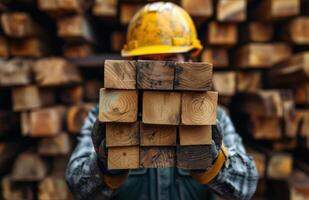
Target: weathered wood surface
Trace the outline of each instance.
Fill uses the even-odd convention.
[[[79,134],[82,127],[84,123],[84,121],[88,115],[88,114],[93,107],[93,106],[94,105],[86,103],[88,104],[81,104],[72,106],[68,108],[66,117],[67,127],[68,132],[71,133],[75,134]]]
[[[245,0],[232,0],[234,1],[226,0],[219,0],[217,6],[217,17],[218,21],[225,22],[241,22],[246,20],[247,6],[247,1]]]
[[[38,0],[38,8],[43,11],[55,16],[66,15],[76,14],[80,14],[84,12],[90,5],[88,1],[86,0],[51,0],[45,1],[47,0]]]
[[[136,63],[137,77],[137,85],[138,89],[145,89],[164,90],[172,90],[173,88],[174,79],[175,67],[173,62],[163,61],[139,61]]]
[[[298,45],[308,45],[309,43],[309,37],[308,39],[309,31],[309,17],[307,16],[300,16],[290,21],[284,32],[283,30],[283,38],[292,43]]]
[[[61,58],[53,57],[49,58],[46,58],[37,60],[32,67],[32,69],[34,73],[36,83],[41,86],[54,86],[73,83],[81,82],[81,77],[79,72],[77,68],[74,66],[70,64],[65,60]]]
[[[80,44],[68,44],[64,46],[63,50],[63,54],[65,58],[81,58],[89,56],[92,54],[93,54],[93,49],[91,45],[87,43],[82,43]]]
[[[62,133],[60,134],[50,138],[44,138],[39,141],[38,146],[38,152],[40,155],[49,156],[69,155],[73,145],[67,133]]]
[[[177,126],[163,125],[156,125],[146,124],[140,123],[140,145],[143,146],[172,146],[176,145]]]
[[[59,88],[59,98],[62,103],[67,104],[79,104],[83,101],[84,93],[84,88],[81,86],[83,85],[73,85],[75,86],[71,86]]]
[[[230,96],[235,94],[236,90],[236,73],[234,72],[215,72],[213,76],[213,86],[214,90],[218,92],[221,95],[226,96]]]
[[[174,89],[177,90],[189,90],[206,91],[211,89],[212,83],[212,64],[208,63],[200,63],[180,62],[176,62],[175,65],[175,74]]]
[[[236,77],[237,92],[255,92],[261,89],[262,87],[262,76],[260,72],[237,72]]]
[[[212,63],[213,67],[216,68],[223,68],[228,67],[229,63],[229,59],[227,50],[223,48],[205,48],[205,49],[202,53],[201,57],[201,61],[204,62]]]
[[[140,156],[139,155],[139,147],[137,146],[132,146],[128,147],[114,147],[108,148],[108,169],[130,169],[139,168],[140,164],[139,160]]]
[[[274,68],[269,71],[268,76],[268,81],[271,86],[292,86],[294,85],[299,86],[300,83],[303,83],[309,80],[309,51],[305,51],[305,52],[297,54],[288,59],[284,60],[276,65],[275,64]]]
[[[207,92],[183,92],[182,94],[181,117],[181,124],[188,125],[212,125],[216,123],[216,115],[217,107],[218,93],[216,92],[209,91]]]
[[[250,131],[254,139],[258,140],[260,139],[269,140],[273,140],[280,139],[282,136],[282,131],[280,121],[281,120],[277,117],[265,117],[251,116],[250,119],[251,124],[250,122],[251,129]]]
[[[139,145],[139,122],[134,122],[136,123],[107,123],[105,124],[106,128],[106,145],[107,147],[128,146],[134,146]]]
[[[28,112],[23,112],[21,115],[21,123],[22,133],[24,136],[37,137],[48,137],[56,135],[60,133],[63,129],[63,125],[65,114],[65,108],[61,106],[57,106],[55,107],[45,108],[43,109],[35,110]]]
[[[254,12],[252,12],[252,16],[257,19],[262,20],[276,20],[294,16],[300,13],[300,0],[263,0],[265,1],[260,1],[260,3],[256,8]]]
[[[23,38],[31,36],[33,36],[38,33],[38,28],[36,24],[33,21],[28,13],[24,12],[6,12],[8,13],[3,13],[1,16],[1,22],[3,30],[6,35],[10,37],[17,38]]]
[[[227,24],[219,23],[215,21],[210,21],[212,22],[209,22],[207,34],[206,38],[207,42],[211,45],[230,46],[235,45],[238,41],[238,36],[237,26],[234,24]]]
[[[271,179],[278,179],[287,178],[291,175],[293,166],[293,158],[291,154],[279,152],[278,153],[272,152],[268,153],[269,159],[267,167],[267,177]]]
[[[117,15],[117,1],[115,0],[95,0],[94,3],[92,10],[93,15],[100,17],[116,17]]]
[[[45,41],[37,38],[29,38],[19,41],[15,40],[10,43],[10,55],[16,57],[33,58],[37,58],[41,57],[45,55],[49,52],[49,50],[47,46]]]
[[[99,120],[102,122],[135,122],[137,119],[137,108],[138,106],[137,91],[133,90],[109,90],[102,88],[100,91],[99,114]]]
[[[144,168],[159,168],[174,167],[176,162],[175,148],[173,147],[141,147],[140,150],[140,166]]]
[[[270,42],[274,34],[274,28],[272,24],[267,22],[255,21],[253,21],[249,23],[246,28],[245,35],[246,40],[250,42]]]
[[[65,179],[62,177],[52,176],[48,176],[43,179],[43,180],[39,182],[38,187],[38,200],[68,200],[72,199],[71,194],[68,188]]]
[[[181,95],[181,93],[171,92],[149,91],[144,91],[143,94],[143,98],[142,119],[143,123],[150,124],[161,124],[178,125],[180,122]]]
[[[34,198],[34,194],[30,184],[18,184],[12,180],[12,179],[10,175],[5,175],[1,180],[2,196],[4,200],[33,200]]]
[[[234,62],[237,67],[247,68],[256,68],[271,67],[275,64],[290,57],[292,53],[291,47],[284,43],[260,44],[262,43],[252,43],[245,45],[236,50],[236,52]]]
[[[54,91],[50,89],[46,89],[38,88],[37,86],[33,85],[27,85],[29,86],[24,86],[13,88],[12,91],[13,111],[23,111],[41,107],[44,106],[51,105],[56,102],[55,101],[55,96]]]
[[[57,35],[65,40],[69,41],[90,42],[90,43],[95,41],[92,31],[91,27],[87,19],[81,15],[77,15],[75,16],[63,17],[59,20],[57,22],[57,26],[58,30]]]
[[[198,145],[194,146],[177,146],[177,166],[178,168],[187,169],[209,169],[212,165],[213,157],[212,159],[211,150],[211,146],[209,145]]]
[[[13,60],[3,61],[0,64],[0,85],[3,86],[11,86],[22,85],[26,85],[31,83],[31,61],[20,59],[11,59]]]
[[[194,1],[186,0],[181,0],[180,5],[191,15],[189,16],[197,17],[201,17],[206,18],[211,17],[214,11],[213,10],[213,1],[209,0],[198,0]]]
[[[210,125],[200,126],[189,126],[183,125],[179,127],[179,133],[180,145],[210,145],[212,140],[212,129]]]
[[[136,89],[136,61],[116,60],[106,60],[104,64],[104,88],[123,89]]]
[[[27,153],[27,152],[19,155],[15,161],[14,165],[12,169],[12,180],[17,181],[39,181],[43,179],[46,175],[48,170],[47,165],[37,154],[31,153]]]

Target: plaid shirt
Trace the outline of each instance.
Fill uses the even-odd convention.
[[[230,119],[223,110],[223,109],[219,107],[217,113],[217,118],[222,128],[223,134],[223,141],[229,152],[229,154],[224,166],[219,173],[207,186],[210,190],[227,199],[250,199],[255,192],[258,178],[258,176],[255,164],[251,157],[247,155],[240,136],[236,132],[234,127]],[[91,131],[98,114],[98,106],[96,106],[89,114],[81,130],[81,134],[78,138],[78,143],[69,161],[66,173],[67,182],[72,193],[75,199],[113,199],[117,190],[112,190],[107,187],[102,180],[101,176],[101,172],[97,165],[97,156],[94,150],[91,137]],[[164,196],[157,199],[169,199]],[[151,187],[158,187],[160,186],[154,185]]]

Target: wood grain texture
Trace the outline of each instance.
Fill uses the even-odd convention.
[[[251,116],[251,118],[250,120],[252,124],[250,125],[252,126],[251,133],[253,134],[253,138],[257,140],[261,139],[270,140],[274,140],[279,139],[282,137],[282,133],[280,121],[279,122],[280,119],[276,117],[263,117]]]
[[[291,154],[283,153],[273,153],[268,156],[270,156],[269,161],[267,167],[267,177],[273,179],[278,179],[287,178],[291,175],[292,171],[293,163],[293,158]]]
[[[114,147],[108,148],[108,169],[130,169],[139,168],[139,147],[137,146],[132,146],[128,147]]]
[[[271,41],[272,38],[274,33],[274,28],[272,24],[270,23],[258,21],[253,21],[249,23],[247,29],[247,40],[253,42],[266,42]]]
[[[71,194],[68,188],[66,183],[65,178],[52,175],[50,175],[46,177],[38,184],[38,199],[41,200],[51,200],[55,199],[62,200],[70,199],[71,198]]]
[[[212,129],[210,125],[200,126],[188,126],[183,125],[179,126],[179,131],[180,145],[210,145],[212,140]]]
[[[143,123],[150,124],[157,124],[178,125],[180,122],[180,117],[181,97],[181,93],[171,92],[148,91],[144,91],[143,96],[143,104],[142,119]]]
[[[106,60],[104,66],[104,88],[121,89],[136,89],[136,62],[134,61],[118,60]]]
[[[202,53],[201,57],[201,61],[204,62],[212,63],[214,69],[215,68],[223,68],[228,67],[229,63],[229,58],[227,50],[223,48],[205,48],[203,52]]]
[[[73,144],[70,140],[69,135],[66,133],[62,133],[52,138],[44,138],[39,141],[38,146],[38,152],[40,155],[49,156],[69,155],[71,150],[72,150]]]
[[[140,89],[145,89],[164,90],[173,90],[174,75],[175,67],[173,62],[165,61],[138,61],[136,66],[137,72],[137,87]]]
[[[181,118],[181,124],[188,125],[211,125],[216,124],[216,117],[217,105],[218,93],[209,91],[207,92],[183,92],[182,95],[182,102],[181,111],[182,109]]]
[[[202,17],[204,18],[211,17],[214,11],[213,10],[213,1],[209,0],[195,0],[194,2],[190,0],[181,0],[180,3],[183,8],[192,16],[197,17]]]
[[[77,68],[74,66],[70,64],[65,60],[61,58],[56,57],[52,57],[50,58],[45,58],[37,60],[32,67],[32,68],[35,78],[36,83],[41,86],[53,86],[67,84],[72,83],[76,83],[81,82],[81,77],[79,72]]]
[[[237,72],[236,77],[237,87],[237,91],[240,92],[256,92],[260,89],[262,88],[262,76],[260,72]]]
[[[213,86],[214,90],[218,92],[220,95],[225,96],[231,96],[235,94],[236,90],[236,73],[234,72],[215,72],[213,76]]]
[[[211,146],[209,145],[199,145],[197,146],[177,146],[177,166],[178,168],[187,169],[204,169],[208,170],[212,165],[213,157],[212,159],[211,150]]]
[[[38,0],[38,7],[39,9],[52,15],[52,16],[56,16],[60,17],[60,16],[76,14],[81,14],[88,8],[90,4],[89,3],[87,0],[58,0],[54,1]]]
[[[144,168],[159,168],[174,167],[176,162],[175,153],[175,148],[171,147],[142,147],[140,150],[140,166]]]
[[[136,123],[106,123],[106,146],[108,147],[127,146],[134,146],[139,145],[139,122],[134,122]]]
[[[208,33],[206,37],[207,42],[211,45],[228,46],[234,45],[237,43],[238,39],[238,32],[236,24],[225,24],[214,21],[209,22]]]
[[[6,86],[25,85],[29,84],[32,82],[31,77],[31,64],[28,60],[18,59],[15,58],[7,61],[3,61],[3,62],[0,66],[0,85],[2,86]]]
[[[108,90],[104,88],[103,87],[100,91],[99,114],[99,120],[102,122],[135,122],[137,119],[137,105],[138,107],[137,92],[134,90]]]
[[[174,89],[177,90],[189,90],[206,91],[211,89],[212,84],[212,64],[208,63],[204,63],[176,62],[175,65],[175,74]]]
[[[309,31],[309,17],[307,16],[301,16],[292,20],[287,27],[287,30],[282,34],[287,34],[282,36],[286,39],[286,40],[298,45],[308,45],[309,43],[309,37],[308,39]]]
[[[83,124],[84,124],[84,121],[88,115],[88,114],[93,107],[93,105],[91,104],[80,104],[78,105],[74,105],[69,107],[67,111],[66,118],[67,129],[69,133],[78,134],[79,134]]]
[[[247,8],[246,10],[247,4],[246,0],[232,0],[234,1],[226,0],[219,0],[217,6],[217,17],[218,21],[223,22],[241,22],[246,20],[246,14]]]
[[[117,1],[115,0],[95,0],[94,3],[92,10],[93,15],[100,17],[116,17],[117,15]]]
[[[176,135],[177,133],[176,126],[162,125],[156,125],[146,124],[140,123],[140,145],[143,146],[172,146],[176,145]]]

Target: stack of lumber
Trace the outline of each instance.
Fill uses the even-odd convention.
[[[99,120],[105,124],[106,144],[108,148],[108,169],[115,169],[175,167],[190,169],[200,169],[210,167],[213,159],[210,152],[211,136],[211,125],[216,124],[217,92],[210,91],[212,79],[212,65],[205,63],[189,63],[166,61],[150,61],[106,60],[104,66],[104,88],[100,89]]]

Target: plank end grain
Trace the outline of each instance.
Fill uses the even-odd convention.
[[[104,88],[100,89],[99,113],[99,120],[102,122],[135,122],[137,119],[137,106],[138,102],[137,97],[137,92],[134,90],[108,90]]]
[[[141,146],[175,146],[176,144],[176,135],[177,133],[176,126],[164,125],[156,125],[146,124],[140,123],[140,134]]]
[[[140,123],[137,122],[133,123],[106,123],[106,145],[107,147],[120,146],[132,146],[139,145],[139,124]]]
[[[139,147],[137,146],[132,146],[128,147],[114,147],[108,148],[108,169],[130,169],[139,168]]]
[[[104,88],[123,89],[136,89],[136,74],[135,61],[119,60],[106,60],[104,66]]]
[[[211,89],[212,81],[212,74],[213,68],[212,64],[208,63],[200,63],[180,62],[175,64],[176,65],[175,70],[175,78],[174,89],[177,90],[189,90],[206,91]]]
[[[146,91],[143,94],[143,109],[142,117],[143,123],[150,124],[157,124],[174,125],[178,125],[180,121],[180,115],[181,97],[181,93],[173,92]]]
[[[183,92],[182,95],[182,102],[181,111],[182,109],[181,118],[181,123],[184,125],[215,125],[216,123],[216,116],[217,106],[218,96],[218,92],[209,91],[207,92]]]
[[[210,145],[212,140],[212,130],[211,125],[199,126],[187,126],[183,125],[179,127],[180,146],[181,145]]]
[[[140,163],[141,167],[146,168],[157,168],[174,167],[175,165],[175,148],[171,147],[142,147],[140,153]]]

